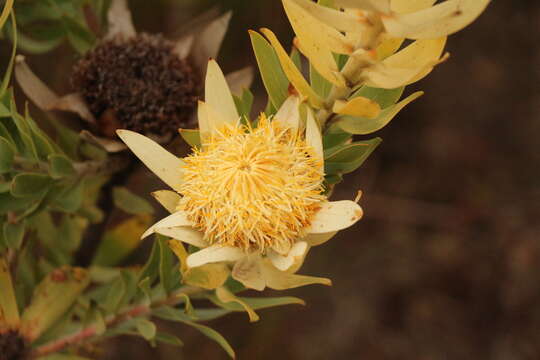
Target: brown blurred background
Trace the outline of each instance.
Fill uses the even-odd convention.
[[[260,312],[262,321],[251,325],[244,314],[228,316],[211,324],[231,342],[240,359],[314,359],[418,360],[477,359],[507,360],[540,359],[540,124],[538,112],[540,108],[540,2],[532,0],[494,0],[484,15],[468,28],[450,38],[448,48],[452,56],[428,77],[405,91],[426,90],[426,95],[403,111],[388,127],[377,134],[385,140],[359,172],[348,176],[335,195],[336,199],[353,198],[358,188],[364,191],[365,218],[354,227],[342,232],[326,245],[312,250],[301,272],[333,278],[333,288],[314,286],[286,292],[306,300],[307,307],[292,306]],[[290,44],[292,34],[279,0],[164,1],[131,0],[138,29],[153,32],[172,33],[195,14],[213,5],[235,11],[220,57],[220,63],[227,72],[254,63],[247,31],[265,26],[274,29],[284,44]],[[99,354],[102,359],[227,359],[226,354],[216,345],[192,329],[177,325],[176,330],[186,345],[180,349],[161,345],[153,349],[142,340],[130,338],[113,341]],[[34,60],[44,70],[53,58],[60,70],[48,72],[51,82],[65,85],[65,76],[57,57],[48,55]],[[258,78],[253,90],[260,99],[265,95]],[[60,62],[73,63],[73,57],[69,55]]]

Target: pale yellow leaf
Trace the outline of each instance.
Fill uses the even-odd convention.
[[[337,234],[337,230],[333,232],[314,234],[309,234],[302,239],[302,240],[306,242],[311,246],[317,246],[323,244],[328,241]]]
[[[391,0],[391,10],[399,14],[404,14],[414,12],[428,8],[432,6],[437,0]]]
[[[145,232],[142,236],[142,239],[154,233],[161,228],[168,228],[182,226],[191,226],[192,222],[188,218],[186,213],[182,211],[177,211],[162,219],[150,227]]]
[[[361,33],[366,31],[370,27],[369,22],[365,21],[365,17],[359,12],[344,12],[325,6],[318,5],[318,4],[309,0],[291,0],[300,6],[314,17],[328,25],[340,31],[345,32]]]
[[[339,7],[348,8],[362,9],[362,10],[379,12],[388,13],[390,10],[390,0],[334,0],[335,5]]]
[[[278,270],[283,271],[287,271],[293,267],[297,269],[301,267],[297,265],[302,263],[306,254],[309,249],[308,243],[304,241],[297,241],[291,248],[288,254],[285,256],[282,255],[273,251],[269,252],[268,257],[272,263]]]
[[[416,92],[398,103],[387,108],[382,111],[379,117],[375,119],[369,119],[345,117],[337,121],[337,125],[342,129],[352,134],[365,135],[377,131],[385,126],[406,106],[413,101],[423,95],[423,92]]]
[[[442,53],[446,42],[446,37],[438,39],[427,39],[415,41],[415,42],[379,63],[365,69],[360,75],[366,79],[366,84],[370,86],[390,89],[395,88],[413,83],[424,77],[432,71],[433,67],[446,59],[446,56],[441,58]]]
[[[205,83],[205,102],[220,114],[222,120],[233,125],[238,121],[239,117],[233,98],[226,80],[224,74],[215,60],[210,60],[208,64]],[[218,127],[222,124],[213,123],[213,125]]]
[[[184,272],[182,280],[185,284],[211,290],[215,289],[223,285],[228,279],[230,272],[226,264],[214,263],[216,264],[208,264],[194,268],[189,268]]]
[[[324,153],[323,146],[322,137],[319,125],[314,116],[312,110],[308,108],[307,110],[306,129],[306,140],[307,144],[311,146],[315,151],[321,161],[321,171],[323,171],[324,165]]]
[[[339,71],[334,58],[330,50],[315,40],[305,36],[302,40],[297,37],[294,42],[294,44],[302,54],[308,58],[311,65],[313,65],[319,74],[334,85],[341,88],[346,87],[346,81]]]
[[[335,53],[342,54],[351,54],[354,50],[355,44],[348,42],[344,35],[334,28],[322,22],[313,16],[302,7],[292,0],[283,0],[284,7],[288,17],[296,34],[301,41],[305,40],[320,46],[326,48]]]
[[[261,31],[269,40],[277,55],[281,65],[288,79],[299,93],[308,100],[311,105],[317,108],[321,108],[323,105],[322,99],[318,96],[305,79],[300,71],[283,48],[273,32],[268,29],[263,28]]]
[[[391,36],[403,38],[416,39],[431,39],[438,38],[452,34],[464,28],[474,21],[485,9],[491,0],[448,0],[432,7],[411,13],[407,14],[394,14],[381,17],[386,30]]]
[[[168,190],[161,190],[150,193],[165,209],[171,213],[175,212],[179,201],[180,201],[181,197],[178,193]]]
[[[298,130],[300,126],[300,116],[299,111],[300,101],[297,95],[292,95],[288,97],[274,116],[274,121],[278,122],[282,127],[286,128],[290,128],[294,130]]]
[[[337,100],[334,104],[333,112],[337,114],[348,115],[367,118],[372,119],[376,118],[380,113],[381,109],[378,103],[370,99],[364,97],[355,97],[346,102],[345,101]]]
[[[246,256],[236,262],[233,268],[232,273],[232,277],[236,280],[240,282],[248,288],[257,290],[261,291],[265,289],[266,283],[263,277],[261,266],[261,261],[260,255],[254,254],[252,255]]]
[[[280,271],[273,266],[269,261],[263,261],[261,268],[267,286],[276,290],[284,290],[312,284],[320,284],[330,286],[332,283],[330,279],[324,278],[292,274],[287,272]]]
[[[177,226],[175,227],[170,227],[156,228],[155,231],[157,233],[183,242],[200,248],[208,246],[207,240],[204,240],[204,234],[190,226]]]

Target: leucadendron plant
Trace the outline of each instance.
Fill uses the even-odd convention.
[[[357,170],[381,142],[380,138],[356,140],[355,135],[370,135],[387,125],[403,108],[423,94],[417,91],[402,98],[406,86],[422,79],[449,56],[444,52],[447,36],[471,24],[487,7],[489,0],[373,0],[283,0],[284,8],[296,35],[288,52],[269,28],[249,33],[268,99],[264,112],[253,108],[254,96],[249,90],[252,74],[246,69],[226,78],[215,59],[231,15],[212,12],[178,40],[136,33],[125,0],[102,1],[22,0],[17,3],[7,0],[0,15],[0,29],[13,43],[12,54],[0,87],[0,359],[85,359],[92,354],[87,346],[120,334],[140,335],[151,343],[183,344],[180,338],[157,328],[155,318],[192,326],[220,345],[232,358],[236,355],[223,336],[203,323],[236,312],[246,312],[250,321],[258,321],[260,309],[305,302],[297,297],[266,297],[264,289],[284,290],[312,284],[332,285],[330,278],[302,275],[300,269],[310,251],[325,251],[323,245],[341,230],[355,225],[363,216],[360,191],[351,192],[351,200],[331,201],[332,192],[346,174]],[[79,55],[72,76],[75,93],[60,97],[31,71],[24,57],[17,55],[17,47],[28,54],[48,52],[66,40]],[[169,215],[156,219],[157,209],[144,198],[154,183],[124,187],[139,172],[128,149],[169,188],[151,194]],[[24,94],[41,109],[35,122],[28,107],[21,111],[9,86],[13,67]],[[146,262],[140,266],[127,260],[145,237],[154,244]],[[67,110],[83,118],[82,125],[64,121],[52,110]],[[168,145],[169,139],[180,136],[190,146],[187,155]],[[42,21],[53,31],[33,34],[31,24]],[[18,28],[15,14],[20,11],[23,25]],[[151,82],[163,78],[163,89]],[[246,290],[255,290],[249,298],[240,294]],[[136,64],[140,71],[131,71],[128,64]],[[141,91],[141,84],[148,84],[148,92]]]

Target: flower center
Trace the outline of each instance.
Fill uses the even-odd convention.
[[[320,208],[320,202],[324,200],[322,184],[323,180],[322,161],[304,139],[291,129],[285,129],[261,116],[258,127],[254,129],[245,126],[226,125],[210,137],[201,150],[195,150],[193,154],[185,159],[186,163],[184,171],[185,181],[179,190],[183,197],[178,206],[204,235],[211,244],[220,244],[238,247],[248,251],[272,248],[281,253],[286,253],[296,239],[305,235],[305,231],[314,213]]]

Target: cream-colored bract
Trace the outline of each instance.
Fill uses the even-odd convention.
[[[155,198],[172,214],[149,228],[143,237],[157,232],[201,249],[186,257],[187,268],[196,268],[212,264],[228,264],[232,277],[249,288],[260,290],[266,288],[283,289],[312,284],[331,284],[329,279],[296,275],[311,247],[324,243],[339,231],[356,223],[363,215],[362,209],[356,202],[346,200],[331,202],[322,194],[323,168],[322,140],[319,125],[309,109],[305,123],[301,121],[299,109],[300,101],[298,97],[290,96],[272,120],[261,115],[256,128],[236,122],[232,123],[232,117],[237,115],[230,106],[230,91],[216,62],[211,59],[205,85],[209,95],[202,104],[204,117],[199,120],[206,133],[202,137],[202,147],[183,160],[174,156],[150,139],[141,140],[142,135],[123,129],[117,133],[125,143],[148,167],[173,188],[174,192],[165,190],[154,193]],[[220,115],[217,120],[207,118],[212,113]]]

